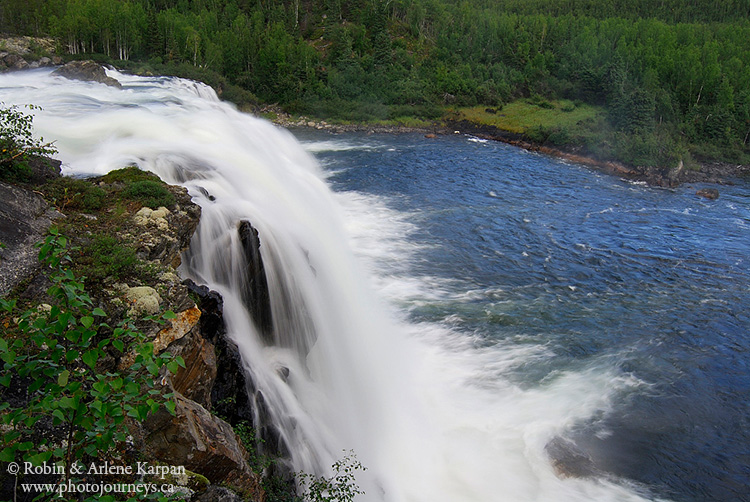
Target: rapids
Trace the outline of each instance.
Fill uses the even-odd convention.
[[[459,247],[464,235],[439,235],[423,225],[425,214],[456,211],[449,194],[426,202],[407,189],[373,188],[384,182],[382,170],[352,164],[358,157],[331,158],[331,152],[367,152],[384,156],[407,155],[417,136],[401,138],[391,151],[385,138],[354,137],[349,140],[302,136],[303,146],[291,133],[236,110],[202,84],[175,78],[139,77],[108,71],[124,85],[121,90],[98,84],[70,81],[51,75],[48,69],[0,75],[0,99],[7,105],[32,103],[43,108],[34,112],[36,131],[47,140],[54,140],[66,175],[89,176],[134,164],[172,183],[185,185],[202,210],[202,219],[180,272],[222,293],[228,332],[240,348],[246,368],[263,394],[288,447],[294,470],[323,473],[350,449],[368,469],[357,477],[366,494],[357,500],[397,502],[598,501],[652,500],[659,497],[646,483],[629,480],[612,469],[602,469],[590,477],[567,477],[558,474],[547,445],[558,437],[574,439],[581,424],[598,423],[617,411],[621,401],[650,391],[653,385],[606,350],[587,358],[565,357],[565,364],[549,365],[560,354],[554,341],[538,333],[555,329],[541,322],[536,333],[509,330],[510,336],[488,336],[483,330],[503,330],[503,322],[484,324],[483,315],[509,321],[519,312],[545,310],[539,305],[583,286],[573,280],[553,285],[553,293],[534,291],[541,270],[556,265],[547,242],[505,259],[533,266],[528,280],[497,284],[497,275],[482,275],[481,253],[500,252],[497,232],[482,221],[481,208],[510,189],[500,184],[482,192],[483,202],[477,205],[475,234],[491,241],[472,250]],[[242,252],[235,229],[239,221],[248,219],[259,232],[274,316],[274,344],[264,343],[242,303]],[[403,186],[443,183],[446,173],[412,172],[413,166],[400,166]],[[518,202],[519,214],[502,225],[522,229],[534,224],[535,213]],[[370,182],[342,180],[350,170],[361,170]],[[422,151],[419,166],[439,161],[440,154]],[[608,299],[580,299],[585,308],[600,308]],[[280,377],[280,367],[289,369],[289,379]],[[461,145],[483,146],[461,137]]]

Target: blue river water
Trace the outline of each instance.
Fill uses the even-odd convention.
[[[459,135],[427,139],[417,134],[396,135],[332,134],[297,130],[294,135],[320,160],[335,191],[372,197],[409,223],[408,236],[401,237],[415,250],[398,263],[380,260],[381,275],[398,274],[430,280],[423,288],[440,290],[440,294],[394,296],[393,301],[412,323],[441,323],[472,338],[476,344],[545,347],[554,357],[531,358],[514,368],[509,378],[522,389],[541,385],[552,375],[605,362],[620,374],[643,383],[619,397],[611,411],[576,425],[568,435],[602,474],[628,479],[647,487],[651,495],[679,501],[750,501],[750,183],[744,179],[720,188],[720,199],[712,201],[696,196],[697,184],[673,189],[655,189],[502,144]]]

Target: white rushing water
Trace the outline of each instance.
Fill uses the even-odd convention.
[[[109,72],[123,84],[123,90],[92,83],[74,82],[39,71],[0,75],[0,98],[6,105],[33,103],[43,108],[34,112],[36,131],[56,145],[66,175],[101,174],[133,164],[154,172],[168,182],[184,184],[204,212],[183,272],[224,295],[227,326],[292,451],[293,469],[322,472],[351,448],[368,470],[357,477],[366,494],[360,500],[406,502],[642,500],[636,488],[618,480],[562,478],[556,474],[544,446],[578,422],[607,412],[619,392],[636,384],[603,365],[557,375],[532,388],[521,388],[504,375],[526,361],[550,356],[543,346],[477,346],[470,337],[452,331],[449,324],[409,324],[389,304],[409,298],[444,295],[438,279],[413,277],[399,263],[410,254],[408,215],[394,213],[373,196],[331,193],[316,162],[289,133],[220,102],[208,87],[180,79],[142,78]],[[236,230],[239,220],[249,220],[259,232],[272,301],[278,343],[270,347],[262,342],[240,300],[243,257]],[[344,148],[348,145],[310,144],[309,149]],[[278,375],[280,366],[290,370],[287,382]]]

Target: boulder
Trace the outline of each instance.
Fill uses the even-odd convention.
[[[149,458],[162,459],[172,465],[184,466],[188,470],[199,472],[215,484],[225,483],[232,488],[241,492],[254,501],[262,501],[264,497],[260,477],[251,470],[246,460],[247,451],[239,444],[232,428],[228,423],[214,416],[203,407],[175,392],[175,415],[171,414],[163,407],[144,422],[146,451]]]
[[[93,61],[88,60],[86,61],[72,61],[55,70],[53,73],[70,79],[85,81],[90,81],[102,83],[114,87],[120,88],[121,84],[115,79],[106,75],[105,69],[100,65]]]
[[[131,306],[129,313],[130,316],[149,315],[157,314],[160,310],[161,298],[154,288],[147,286],[140,286],[127,289],[126,297]]]
[[[193,203],[185,188],[176,186],[168,186],[169,190],[175,197],[176,203],[172,210],[163,207],[153,210],[147,207],[141,208],[133,217],[133,223],[139,227],[137,233],[137,256],[142,259],[150,261],[158,261],[162,264],[176,268],[181,264],[181,254],[188,246],[191,238],[200,220],[201,207]]]
[[[706,198],[710,200],[714,200],[718,199],[719,195],[719,191],[714,188],[705,188],[703,189],[699,189],[696,193],[696,195]]]
[[[47,157],[33,156],[28,159],[27,163],[31,171],[31,178],[30,182],[33,184],[41,184],[61,176],[61,161]]]

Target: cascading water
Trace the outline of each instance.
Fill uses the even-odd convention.
[[[351,448],[368,470],[357,479],[367,493],[362,499],[377,501],[495,501],[642,500],[637,487],[604,478],[562,478],[556,474],[545,447],[574,424],[607,410],[614,395],[639,383],[614,372],[604,364],[576,372],[563,372],[539,387],[525,388],[503,378],[504,369],[544,356],[544,346],[486,347],[441,325],[409,325],[382,304],[360,262],[351,255],[343,214],[312,157],[288,133],[219,101],[209,87],[175,78],[142,78],[109,72],[123,84],[122,91],[99,84],[68,81],[45,70],[0,75],[0,99],[6,104],[36,104],[35,129],[48,140],[55,139],[66,175],[95,175],[133,164],[156,173],[165,181],[185,185],[204,212],[183,268],[183,273],[223,294],[228,333],[239,346],[246,365],[289,449],[293,469],[320,472]],[[237,229],[241,221],[249,221],[258,230],[270,293],[273,344],[266,341],[251,320],[243,300],[245,260]],[[362,246],[371,238],[393,240],[386,257],[398,258],[409,250],[397,249],[409,224],[369,199],[347,199],[360,219],[354,236]]]

